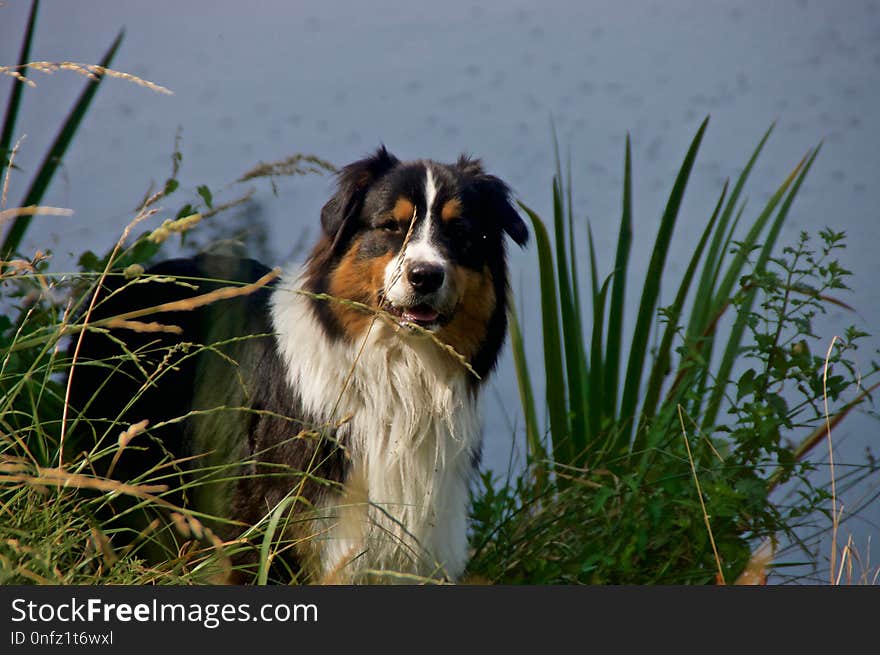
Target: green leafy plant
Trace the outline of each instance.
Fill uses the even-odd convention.
[[[590,326],[579,288],[570,178],[564,187],[559,164],[553,184],[553,243],[541,217],[523,204],[535,231],[540,279],[547,431],[541,430],[518,321],[512,316],[511,335],[529,450],[529,469],[506,496],[487,478],[476,498],[472,572],[504,582],[697,583],[733,580],[747,563],[753,548],[762,538],[797,537],[794,528],[828,507],[829,492],[810,483],[808,454],[824,428],[823,396],[835,403],[834,420],[840,420],[867,396],[871,388],[846,401],[842,395],[857,388],[859,376],[850,355],[867,334],[853,328],[822,357],[810,353],[813,319],[831,303],[843,304],[830,294],[843,290],[848,273],[833,256],[842,246],[843,235],[829,229],[820,233],[821,246],[815,251],[806,235],[775,256],[780,231],[819,149],[810,150],[747,226],[742,224],[744,187],[773,129],[766,131],[734,184],[725,183],[667,307],[658,307],[668,254],[687,185],[709,119],[705,119],[691,143],[663,211],[637,305],[632,340],[625,348],[623,333],[633,232],[631,146],[626,142],[621,221],[613,272],[600,277],[591,233],[588,228]],[[769,499],[776,485],[794,480],[801,487],[800,500],[782,508]]]

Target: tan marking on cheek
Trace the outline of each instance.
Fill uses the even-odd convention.
[[[444,203],[441,212],[441,217],[443,221],[449,221],[460,217],[462,212],[462,206],[460,200],[456,198],[454,198]]]
[[[392,216],[399,222],[411,220],[415,211],[414,203],[402,195],[397,200],[393,209],[392,210]]]
[[[470,362],[486,340],[488,323],[496,307],[496,298],[493,278],[487,266],[480,272],[458,267],[454,270],[453,278],[460,300],[452,320],[438,332],[438,338],[449,345]]]
[[[390,253],[379,257],[363,259],[357,257],[360,244],[356,242],[342,259],[330,277],[329,292],[333,297],[354,301],[374,308],[378,308],[378,292],[383,287],[385,267],[392,257]],[[348,306],[342,303],[330,300],[332,311],[347,335],[354,337],[363,334],[373,318],[373,314],[359,308]]]

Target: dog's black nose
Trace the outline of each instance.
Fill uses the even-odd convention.
[[[444,271],[442,266],[430,263],[416,263],[409,268],[408,273],[408,280],[413,289],[420,293],[430,293],[439,289],[442,285],[444,281]]]

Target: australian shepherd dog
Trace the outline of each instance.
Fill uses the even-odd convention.
[[[141,320],[179,327],[179,335],[104,328],[88,331],[79,347],[71,405],[88,416],[130,423],[148,419],[148,434],[137,436],[114,463],[113,476],[142,481],[146,461],[166,461],[166,482],[176,474],[183,492],[180,502],[219,519],[215,532],[231,539],[285,507],[284,525],[298,569],[312,581],[365,582],[418,577],[455,580],[463,573],[468,557],[466,530],[470,483],[481,453],[479,392],[495,365],[507,331],[508,283],[504,238],[524,246],[529,235],[503,181],[485,172],[480,162],[463,156],[453,165],[426,160],[402,162],[384,149],[339,171],[336,192],[321,210],[321,236],[304,265],[287,271],[260,290],[183,312],[173,303],[235,283],[251,283],[270,271],[255,261],[208,254],[158,263],[137,280],[110,283],[101,290],[92,321],[170,302],[170,309]]]

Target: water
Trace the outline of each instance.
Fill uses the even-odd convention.
[[[628,131],[633,139],[636,231],[633,260],[645,264],[665,198],[689,142],[705,114],[712,115],[670,253],[670,271],[680,273],[690,254],[691,236],[704,225],[725,177],[736,175],[771,121],[778,125],[750,183],[751,208],[763,202],[808,149],[821,141],[824,146],[780,239],[791,244],[800,230],[845,229],[850,237],[845,263],[853,272],[854,293],[844,298],[859,310],[857,318],[837,310],[821,326],[827,341],[854,320],[880,333],[880,285],[876,285],[880,159],[880,4],[874,0],[839,3],[783,0],[759,5],[745,0],[656,2],[646,1],[469,2],[456,0],[443,3],[267,1],[248,11],[235,1],[120,3],[109,0],[72,2],[43,2],[32,58],[96,62],[123,25],[128,33],[113,66],[171,88],[170,98],[121,81],[106,81],[45,202],[74,208],[73,218],[38,218],[24,248],[54,248],[57,268],[71,267],[70,253],[109,247],[152,181],[160,185],[168,175],[175,134],[182,129],[183,184],[191,190],[205,182],[223,201],[244,189],[230,183],[255,164],[302,152],[314,153],[341,166],[384,142],[399,157],[451,160],[463,150],[483,158],[488,169],[509,182],[520,198],[545,217],[550,215],[549,179],[554,161],[550,125],[554,121],[565,156],[571,152],[579,220],[590,218],[600,254],[599,270],[610,271],[619,213],[624,139]],[[278,181],[276,196],[263,184],[254,198],[269,227],[264,256],[279,263],[315,234],[317,214],[331,187],[328,178],[309,177]],[[71,74],[57,73],[27,92],[17,133],[27,135],[11,182],[15,202],[83,82]],[[522,454],[521,422],[512,364],[506,355],[486,397],[486,464],[501,472]],[[866,447],[878,445],[878,423],[863,416],[849,418],[835,431],[838,461],[859,461]],[[512,254],[514,290],[527,316],[538,316],[534,248]],[[15,0],[0,8],[0,62],[14,63],[29,3]],[[868,537],[880,533],[880,504],[876,503],[844,527],[864,553]],[[525,321],[532,371],[539,371],[538,323]],[[848,507],[878,487],[871,482],[842,500]],[[862,355],[865,367],[880,340],[875,336]]]

